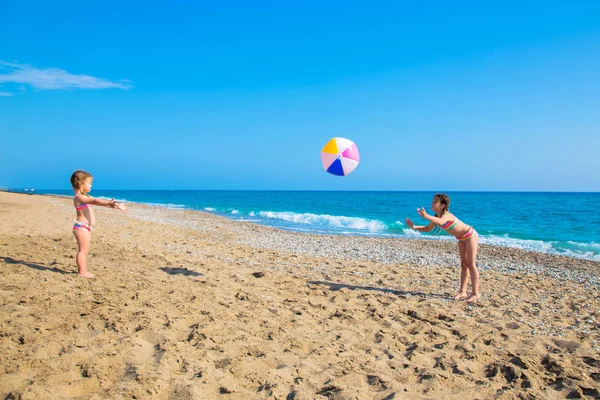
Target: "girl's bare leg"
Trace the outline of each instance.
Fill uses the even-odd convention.
[[[470,273],[471,279],[472,290],[471,294],[467,297],[466,301],[471,303],[480,299],[479,282],[479,273],[476,267],[476,259],[478,248],[478,236],[476,236],[471,238],[465,242],[466,246],[466,252],[467,266]]]
[[[86,229],[78,229],[73,231],[77,241],[78,245],[78,250],[76,260],[79,275],[88,278],[92,278],[95,276],[86,270],[87,255],[89,251],[90,244],[91,238],[91,233]]]
[[[459,253],[461,262],[461,266],[460,287],[458,293],[454,296],[454,300],[458,300],[462,299],[467,298],[467,288],[469,277],[469,272],[468,265],[466,257],[466,246],[464,242],[458,242]]]

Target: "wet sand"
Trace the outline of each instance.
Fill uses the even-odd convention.
[[[481,302],[471,305],[450,300],[457,288],[459,269],[455,242],[296,234],[199,212],[166,209],[132,204],[128,215],[96,207],[97,221],[87,267],[97,277],[90,280],[77,276],[75,263],[76,243],[71,231],[74,212],[71,199],[0,192],[0,399],[132,399],[514,399],[600,398],[600,262],[480,245]]]

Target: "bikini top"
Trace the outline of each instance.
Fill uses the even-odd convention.
[[[90,207],[91,205],[84,203],[83,204],[79,204],[81,205],[76,206],[76,210],[80,210]]]
[[[455,220],[451,221],[449,221],[439,226],[441,227],[441,228],[447,232],[449,230],[455,226],[458,221],[456,218]]]

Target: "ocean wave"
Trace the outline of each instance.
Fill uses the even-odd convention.
[[[106,200],[110,200],[114,199],[116,202],[123,203],[132,203],[126,199],[122,198],[116,198],[104,196],[98,196],[95,198]],[[153,204],[156,206],[162,206],[162,204]]]
[[[496,235],[480,235],[480,239],[479,242],[483,244],[488,244],[498,246],[517,248],[527,250],[531,250],[539,252],[550,252],[552,249],[552,243],[539,240],[534,240],[520,239],[512,238],[507,235],[498,236]]]
[[[590,243],[564,242],[533,240],[512,238],[507,235],[500,236],[492,235],[484,235],[480,237],[480,243],[514,248],[549,254],[562,255],[577,258],[600,261],[600,244],[593,242]]]
[[[279,220],[300,224],[318,225],[336,228],[343,228],[371,232],[382,232],[386,230],[387,226],[382,222],[378,220],[372,220],[364,218],[340,216],[306,213],[283,212],[265,211],[261,211],[256,214],[263,218]]]
[[[564,255],[575,257],[579,257],[597,261],[600,261],[600,244],[595,242],[583,243],[569,241],[564,244],[560,244],[556,246],[562,250]]]
[[[571,246],[574,246],[583,250],[587,250],[592,251],[599,253],[600,253],[600,243],[593,242],[587,243],[582,243],[570,241],[566,242]]]
[[[411,228],[407,228],[409,227],[402,229],[402,235],[403,237],[412,238],[420,238],[426,235],[424,235],[417,231]]]
[[[150,206],[158,207],[162,207],[170,209],[177,209],[181,210],[186,209],[186,206],[183,204],[160,203],[142,202],[138,204],[144,204]]]

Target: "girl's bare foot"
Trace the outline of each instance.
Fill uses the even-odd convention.
[[[94,278],[94,275],[92,273],[85,271],[86,272],[78,273],[79,277],[80,276],[87,278]]]
[[[459,300],[467,298],[467,293],[463,292],[458,292],[454,297],[453,299],[455,300]]]
[[[479,300],[480,299],[480,295],[476,294],[472,294],[465,300],[467,303],[471,302],[475,302]]]

